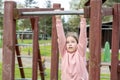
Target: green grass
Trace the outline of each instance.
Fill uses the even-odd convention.
[[[100,77],[101,75],[101,80],[110,80],[110,74],[101,74]]]
[[[51,42],[51,40],[40,40],[39,42],[40,52],[42,56],[51,56],[51,45],[47,45],[47,43],[50,44]],[[25,55],[29,54],[32,55],[33,50],[32,46],[21,46],[19,47],[20,49],[21,54],[27,54]],[[20,39],[18,43],[21,44],[32,44],[32,40],[24,40],[22,43]]]
[[[0,80],[2,80],[2,63],[0,63]]]
[[[49,45],[47,46],[40,46],[40,52],[42,56],[50,56],[51,54],[51,46]],[[33,50],[32,47],[22,47],[20,50],[22,54],[32,54]]]
[[[30,68],[26,69],[24,69],[25,73],[25,77],[28,78],[32,78],[32,69]],[[18,65],[15,65],[15,78],[18,79],[16,78],[21,78],[19,68],[18,70]],[[45,80],[50,80],[50,69],[46,69],[45,72]],[[101,79],[99,80],[110,80],[109,77],[111,76],[108,74],[101,74]],[[2,80],[2,64],[0,62],[0,80]],[[61,73],[60,69],[58,75],[59,79],[57,80],[60,80]],[[38,75],[38,79],[40,79],[39,73]]]
[[[0,38],[0,48],[2,48],[2,40]]]
[[[50,45],[44,46],[44,44],[49,43],[51,43],[51,40],[39,40],[39,43],[40,45],[43,44],[43,46],[40,46],[40,51],[42,56],[49,56],[50,58],[51,54],[51,46]],[[29,52],[32,56],[32,46],[27,46],[25,47],[20,47],[20,50],[22,54],[26,54],[26,56]],[[32,69],[28,68],[30,69],[23,69],[25,70],[25,74],[26,78],[31,78],[32,76]],[[32,40],[22,40],[24,41],[18,40],[19,44],[32,44]],[[18,67],[17,66],[19,65],[16,65],[15,70],[15,78],[20,78],[20,73]],[[45,72],[46,73],[45,80],[50,80],[50,69],[46,69]],[[105,77],[110,77],[110,75],[108,74],[101,74],[101,78],[102,76],[101,80],[111,80]],[[2,79],[2,65],[0,62],[0,80]],[[104,55],[102,52],[101,57],[101,61],[103,61]],[[87,57],[87,61],[89,58],[89,53],[87,53],[87,56],[86,54]],[[2,41],[0,41],[0,47],[2,47]],[[61,74],[59,70],[59,80],[60,80],[60,74]]]
[[[29,39],[22,39],[24,40],[18,39],[18,43],[21,44],[32,44],[33,42],[33,40]],[[39,44],[47,43],[51,43],[51,40],[39,40]]]
[[[25,73],[25,77],[28,78],[32,78],[32,69],[30,68],[27,69],[26,67],[24,70]],[[18,66],[19,65],[15,65],[15,78],[17,79],[21,78],[20,72]],[[50,69],[46,69],[45,72],[45,80],[50,80]],[[2,80],[2,64],[0,62],[0,80]],[[59,74],[58,77],[59,75],[59,80],[60,80],[60,70],[58,74]],[[39,72],[38,73],[38,79],[40,79]]]

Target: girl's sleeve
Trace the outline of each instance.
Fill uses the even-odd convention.
[[[79,43],[78,42],[79,49],[78,49],[80,53],[83,57],[85,57],[87,46],[87,40],[86,27],[86,19],[85,18],[81,18],[80,26],[80,30]]]
[[[57,31],[58,41],[59,51],[62,57],[64,54],[65,47],[66,41],[66,40],[65,36],[62,22],[61,17],[56,17],[56,27]]]

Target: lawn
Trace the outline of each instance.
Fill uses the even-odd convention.
[[[32,69],[28,68],[29,69],[24,69],[25,73],[25,77],[27,78],[31,78],[32,76]],[[20,78],[20,73],[18,67],[17,66],[19,65],[16,65],[15,70],[15,77],[16,79],[20,79],[21,77]],[[46,69],[45,72],[45,80],[50,80],[50,69]],[[111,75],[107,74],[101,74],[101,79],[99,80],[110,80],[109,77]],[[2,80],[2,66],[0,62],[0,80]],[[60,80],[60,76],[61,74],[59,70],[59,75],[58,73],[59,79],[57,80]],[[38,79],[40,79],[40,76],[38,75],[39,76]]]
[[[42,56],[51,56],[51,40],[39,40],[39,42],[40,52]],[[24,41],[18,40],[18,44],[24,44],[24,45],[19,47],[21,52],[21,54],[30,54],[28,55],[32,54],[33,50],[32,45],[32,40],[22,40]]]
[[[51,43],[51,40],[40,40],[39,42],[40,48],[40,52],[42,56],[46,56],[50,57],[51,55],[51,45],[47,45],[47,43]],[[21,54],[27,55],[29,55],[27,54],[32,55],[32,46],[30,45],[26,45],[28,46],[20,46],[20,50]],[[32,74],[32,69],[30,68],[26,69],[24,69],[26,78],[31,78]],[[18,40],[18,43],[21,44],[32,44],[32,40],[25,40],[21,41],[23,40]],[[20,78],[20,73],[18,67],[18,65],[16,65],[15,70],[15,78]],[[50,69],[46,69],[45,71],[46,77],[45,75],[45,80],[50,80]],[[109,74],[101,74],[101,80],[109,80],[109,78],[106,78],[110,76]],[[0,80],[2,79],[2,71],[1,73],[2,70],[2,66],[0,62]],[[102,52],[101,56],[102,54],[101,61],[103,61],[103,58],[104,56]],[[87,53],[87,59],[89,59],[89,53]],[[1,43],[3,42],[0,42],[0,46],[2,46]],[[60,73],[59,75],[59,80],[60,80]]]
[[[28,78],[28,79],[32,77],[32,69],[31,68],[29,68],[28,69],[26,68],[24,70],[25,71],[25,77]],[[20,79],[22,77],[20,76],[20,72],[18,68],[18,65],[15,65],[16,67],[15,67],[15,79]],[[45,70],[45,80],[50,80],[50,69],[47,69]],[[0,63],[0,80],[2,80],[2,64]],[[38,79],[40,79],[39,72],[38,72]],[[60,73],[59,73],[59,80],[60,80]],[[61,72],[59,71],[59,72]]]

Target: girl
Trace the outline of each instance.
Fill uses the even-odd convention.
[[[65,36],[62,23],[61,17],[58,14],[56,17],[56,25],[58,40],[59,51],[61,55],[62,60],[61,69],[62,73],[61,78],[63,80],[88,80],[88,74],[86,66],[86,62],[85,55],[87,47],[87,43],[86,28],[86,19],[82,17],[81,19],[80,26],[80,34],[79,39],[76,33],[75,32],[71,32],[66,35],[66,38]]]

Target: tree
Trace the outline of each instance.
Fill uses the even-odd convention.
[[[31,8],[29,7],[34,7],[33,4],[34,6],[37,2],[33,0],[25,0],[25,7]]]
[[[3,28],[3,4],[2,0],[0,0],[0,30],[4,29]]]
[[[52,1],[48,0],[46,2],[46,8],[51,8],[51,2]]]
[[[23,19],[18,21],[17,20],[18,24],[17,29],[23,30],[27,29],[31,30],[31,26],[30,28],[31,24],[30,26],[30,20],[28,19]],[[30,8],[34,7],[34,6],[37,2],[33,0],[25,0],[24,5],[20,4],[19,3],[17,7],[21,8],[26,7],[26,8]]]
[[[40,30],[42,31],[43,35],[43,39],[45,39],[49,36],[51,36],[52,24],[52,16],[42,16],[44,17],[40,17],[39,26],[40,24]],[[45,5],[47,6],[44,8],[51,8],[51,1],[50,0],[46,0],[45,4],[46,3]]]
[[[84,4],[89,0],[80,0],[80,3],[79,0],[71,0],[70,4],[70,8],[74,10],[78,10],[79,9],[84,8]],[[79,17],[80,16],[73,15],[75,16],[72,15],[69,20],[69,24],[70,26],[74,26],[75,27],[76,25],[76,28],[78,23],[79,25],[79,19],[78,21]],[[112,0],[108,0],[101,6],[108,7],[112,7],[114,3],[118,2],[119,4],[120,0],[114,0],[116,1]],[[112,16],[106,16],[102,18],[103,22],[110,22],[112,20]]]
[[[71,15],[68,21],[68,24],[70,28],[69,30],[73,31],[77,31],[75,30],[79,31],[77,30],[78,28],[80,19],[78,15]],[[70,3],[70,9],[73,10],[78,10],[83,8],[84,4],[86,1],[87,0],[71,0]]]

